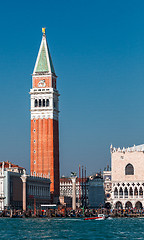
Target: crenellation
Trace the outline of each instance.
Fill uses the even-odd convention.
[[[113,147],[111,144],[110,148],[110,152],[112,153],[117,152],[125,153],[126,152],[136,152],[134,151],[139,152],[144,152],[144,144],[136,146],[135,147],[135,143],[134,146],[125,148],[124,146],[123,148],[117,147],[119,148]]]

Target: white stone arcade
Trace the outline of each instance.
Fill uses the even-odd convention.
[[[116,148],[112,146],[110,147],[111,157],[111,162],[112,192],[111,202],[110,202],[113,208],[135,208],[139,209],[144,208],[144,144],[140,145],[126,148]]]
[[[137,182],[131,181],[133,182],[113,182],[112,185],[112,194],[113,204],[114,208],[120,208],[118,207],[125,208],[140,208],[144,207],[144,182]]]

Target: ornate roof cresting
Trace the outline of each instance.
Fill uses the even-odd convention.
[[[120,148],[121,147],[116,148],[112,146],[112,143],[110,147],[110,151],[111,153],[118,152],[124,153],[127,152],[136,152],[134,151],[140,152],[144,152],[144,144],[138,145],[136,147],[134,143],[134,146],[125,148],[126,147]]]

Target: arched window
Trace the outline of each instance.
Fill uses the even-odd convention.
[[[121,198],[123,198],[123,192],[122,187],[120,187],[119,192],[120,199]]]
[[[127,187],[125,187],[124,192],[125,199],[126,198],[128,198],[128,191]]]
[[[39,107],[41,107],[41,99],[39,99]]]
[[[129,200],[127,203],[126,201],[125,208],[127,208],[129,209],[133,207],[131,202]]]
[[[140,198],[143,198],[143,191],[142,187],[140,187],[139,192]]]
[[[46,107],[50,106],[49,105],[49,99],[46,99]]]
[[[135,208],[138,209],[142,209],[143,207],[142,208],[142,204],[139,200],[135,205]]]
[[[45,107],[45,99],[43,99],[43,107]]]
[[[115,206],[116,209],[122,209],[123,207],[121,202],[119,201],[118,201]]]
[[[132,196],[133,196],[133,190],[131,186],[129,190],[129,195]]]
[[[35,107],[39,106],[38,105],[38,102],[36,98],[35,100]]]
[[[125,175],[134,175],[134,168],[132,164],[127,164],[125,168]]]
[[[136,186],[134,190],[134,195],[138,197],[138,190]]]
[[[116,187],[114,190],[114,197],[117,198],[118,198],[118,189]]]

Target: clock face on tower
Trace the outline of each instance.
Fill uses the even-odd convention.
[[[38,87],[46,87],[46,85],[45,80],[41,80],[40,82],[39,80]]]

